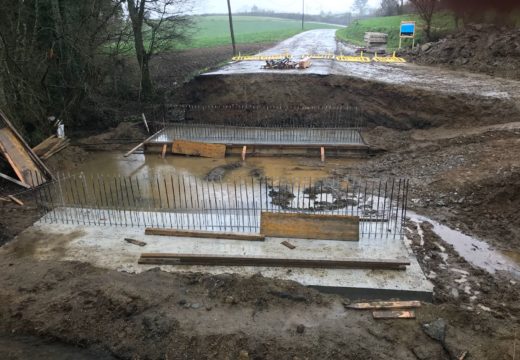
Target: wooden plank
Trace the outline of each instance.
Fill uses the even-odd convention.
[[[376,319],[415,319],[415,311],[411,310],[377,310],[372,312],[373,318]]]
[[[295,238],[328,240],[359,241],[359,217],[355,216],[337,215],[280,213],[262,212],[261,217],[261,228],[260,233],[270,237]]]
[[[404,270],[406,265],[410,264],[408,260],[390,259],[346,259],[342,260],[318,259],[270,258],[272,257],[250,256],[231,256],[227,255],[162,253],[142,253],[138,262],[139,264],[172,265],[198,265],[221,266],[256,266],[279,267],[321,268],[341,269],[345,268],[352,269],[373,269]]]
[[[70,140],[68,139],[62,142],[61,142],[60,146],[56,148],[42,156],[42,159],[45,160],[51,157],[61,151],[68,147],[70,143]]]
[[[38,156],[40,156],[46,152],[51,146],[53,146],[57,139],[56,135],[52,135],[44,140],[39,144],[33,148],[32,149],[34,153]]]
[[[10,199],[17,204],[21,206],[24,206],[24,203],[20,200],[14,196],[12,195],[8,195],[9,200]]]
[[[31,148],[20,134],[13,125],[7,118],[7,117],[0,109],[0,118],[8,127],[16,137],[21,144],[27,152],[28,155],[34,162],[39,168],[42,173],[41,179],[43,179],[46,177],[52,179],[53,177],[52,173],[36,154],[33,152]]]
[[[9,176],[5,174],[1,173],[0,172],[0,177],[12,182],[18,185],[26,188],[29,189],[31,188],[31,186],[27,184]]]
[[[420,301],[381,301],[377,302],[353,303],[346,306],[347,307],[353,309],[367,310],[380,309],[378,310],[385,309],[395,309],[412,308],[416,308],[421,306]]]
[[[221,239],[237,240],[256,241],[265,241],[265,236],[260,234],[238,233],[210,232],[212,231],[185,230],[172,229],[152,228],[145,228],[145,235],[157,235],[161,236],[182,237],[208,238]]]
[[[136,151],[145,144],[153,138],[158,134],[164,130],[165,129],[162,129],[149,137],[126,153],[125,155],[124,153],[124,157],[127,157]]]
[[[139,246],[143,247],[143,246],[147,245],[147,243],[142,241],[137,240],[129,238],[125,238],[124,240],[129,243]]]
[[[9,153],[2,143],[2,140],[0,136],[0,151],[11,166],[14,171],[21,182],[25,183],[25,179],[21,170],[17,165],[16,163],[11,157]],[[3,130],[5,129],[1,129],[0,131]]]
[[[296,246],[292,244],[287,241],[282,241],[281,244],[292,250],[293,249],[297,248],[296,247]]]
[[[225,158],[226,149],[226,145],[222,144],[213,144],[207,143],[182,140],[174,140],[173,149],[173,153],[178,154],[183,154],[193,156],[198,156],[210,158]]]

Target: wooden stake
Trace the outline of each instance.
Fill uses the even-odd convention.
[[[242,153],[242,159],[244,162],[246,158],[247,146],[243,146]]]
[[[162,159],[164,159],[166,154],[167,148],[167,144],[164,144],[162,150],[162,156],[161,154]]]
[[[10,199],[14,202],[20,206],[24,206],[24,203],[20,200],[14,196],[12,195],[8,195],[9,200]]]
[[[148,133],[150,133],[149,127],[144,113],[142,113],[142,116],[144,124]]]
[[[321,162],[325,162],[325,151],[324,147],[321,147],[320,151],[321,153]]]

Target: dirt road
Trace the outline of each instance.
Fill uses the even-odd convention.
[[[409,63],[401,64],[342,62],[327,60],[313,60],[313,64],[310,68],[303,70],[265,70],[260,68],[264,62],[260,61],[244,61],[232,63],[206,75],[266,74],[332,75],[345,76],[393,85],[401,85],[418,89],[437,92],[469,95],[492,99],[506,99],[517,101],[520,105],[520,81],[510,80],[472,73],[441,69],[437,67],[416,65]],[[307,54],[322,54],[326,53],[345,54],[353,51],[336,40],[335,35],[335,30],[313,30],[301,33],[267,50],[260,53],[260,55],[268,55],[290,53],[295,59]]]

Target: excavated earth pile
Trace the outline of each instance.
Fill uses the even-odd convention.
[[[449,36],[437,42],[427,43],[412,50],[406,51],[403,55],[416,63],[424,65],[445,65],[507,78],[520,79],[520,29],[510,29],[489,25],[470,25],[462,31]]]
[[[440,90],[434,85],[430,90],[406,85],[364,80],[357,77],[338,75],[325,75],[309,74],[294,76],[273,73],[258,74],[208,75],[198,76],[185,86],[185,101],[189,103],[213,105],[226,104],[250,104],[294,106],[339,105],[352,105],[360,108],[368,122],[367,126],[383,126],[402,129],[436,127],[445,125],[458,126],[493,124],[511,121],[511,117],[520,117],[520,107],[517,99],[509,96],[487,96],[470,92],[456,93]]]

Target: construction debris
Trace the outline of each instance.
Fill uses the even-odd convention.
[[[381,301],[379,302],[352,303],[346,306],[351,309],[367,310],[380,309],[395,309],[416,308],[421,306],[420,301]]]
[[[32,149],[36,155],[40,157],[42,160],[46,160],[62,150],[69,146],[70,141],[67,137],[60,138],[55,135],[53,135],[42,142]]]
[[[211,158],[224,158],[226,154],[226,145],[222,144],[215,144],[211,143],[199,142],[184,140],[179,139],[174,141],[172,147],[172,152],[175,154],[183,154],[191,156],[197,156]]]
[[[4,113],[0,111],[0,154],[5,158],[12,168],[18,178],[19,182],[13,181],[19,185],[26,187],[35,187],[40,185],[52,178],[51,172],[29,146],[7,118]],[[6,175],[1,177],[10,181],[9,176]]]
[[[287,241],[282,241],[281,244],[292,250],[293,249],[297,248],[296,247],[296,246],[292,244]]]
[[[378,311],[373,311],[372,314],[374,319],[415,319],[415,312],[412,310],[385,310],[381,311],[377,310]]]
[[[318,259],[270,258],[272,257],[250,256],[237,256],[202,254],[155,253],[143,253],[139,259],[137,264],[160,265],[195,265],[218,266],[261,266],[315,268],[344,269],[371,269],[402,270],[403,267],[410,264],[408,260],[391,259],[348,259],[342,260]]]
[[[124,240],[129,243],[142,247],[147,245],[147,243],[142,241],[137,240],[129,238],[125,238]]]
[[[285,58],[277,60],[266,60],[266,64],[263,67],[263,69],[280,69],[284,70],[289,69],[304,69],[310,67],[311,63],[309,58],[303,59],[297,62],[296,61],[292,61],[289,57],[285,57]]]

